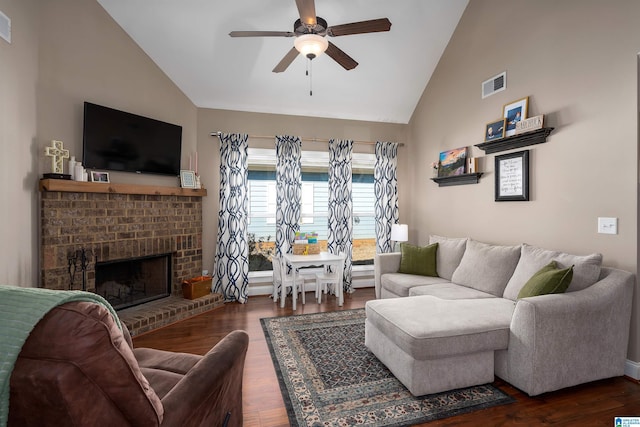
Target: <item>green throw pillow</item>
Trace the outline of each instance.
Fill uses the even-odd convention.
[[[401,257],[399,273],[438,277],[436,265],[436,258],[438,243],[434,243],[430,245],[423,247],[414,246],[406,243],[401,243]]]
[[[556,261],[552,261],[534,274],[527,282],[520,291],[518,295],[518,299],[540,295],[559,293],[564,293],[570,284],[573,277],[573,266],[563,269],[558,269]]]

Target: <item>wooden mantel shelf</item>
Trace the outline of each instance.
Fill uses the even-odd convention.
[[[77,192],[92,193],[132,194],[152,195],[187,196],[198,196],[203,197],[207,195],[207,189],[194,189],[175,187],[145,185],[125,184],[85,182],[57,179],[41,179],[39,187],[41,191]]]

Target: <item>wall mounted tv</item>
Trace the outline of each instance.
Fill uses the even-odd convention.
[[[85,101],[84,106],[83,150],[83,166],[88,169],[93,169],[178,176],[180,171],[182,127],[180,126],[90,103]]]

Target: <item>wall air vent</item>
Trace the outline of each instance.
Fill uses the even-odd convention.
[[[4,13],[0,11],[0,37],[7,41],[9,43],[11,43],[11,22],[10,18],[5,15]]]
[[[502,91],[506,89],[506,71],[505,71],[487,80],[482,83],[482,99],[483,99],[496,93]]]

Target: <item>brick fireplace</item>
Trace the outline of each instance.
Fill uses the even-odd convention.
[[[202,271],[202,197],[207,191],[164,187],[77,182],[58,180],[42,180],[40,184],[41,198],[41,287],[62,290],[83,288],[83,279],[80,264],[76,259],[74,276],[70,272],[70,258],[84,250],[88,261],[85,278],[85,289],[95,293],[95,264],[166,254],[171,254],[171,295],[182,296],[181,284],[184,279],[200,276]]]

